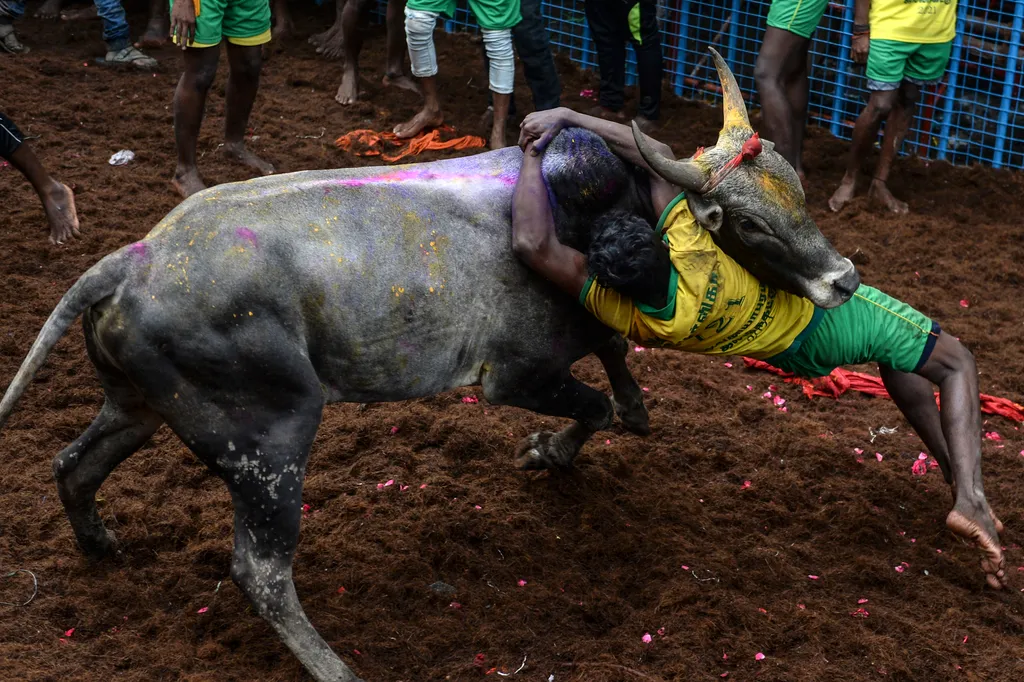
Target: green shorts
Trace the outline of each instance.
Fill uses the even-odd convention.
[[[230,43],[246,46],[263,45],[271,40],[271,17],[269,0],[193,0],[196,12],[196,33],[193,41],[188,47],[203,48],[217,46],[225,37]]]
[[[848,302],[835,308],[826,310],[817,309],[811,323],[786,351],[764,361],[779,368],[807,378],[825,377],[837,367],[872,362],[876,362],[902,372],[915,372],[928,360],[940,331],[939,326],[922,313],[874,288],[862,284]]]
[[[939,82],[944,75],[951,53],[952,41],[937,43],[910,43],[891,40],[871,39],[869,49],[866,74],[868,81],[867,86],[869,90],[896,90],[904,80],[920,85],[927,85]]]
[[[809,40],[818,25],[829,3],[829,0],[773,0],[767,18],[767,25],[776,28],[788,31]]]
[[[521,21],[520,6],[520,0],[468,0],[468,7],[480,28],[486,30],[496,30],[511,29]],[[454,17],[456,6],[456,0],[409,0],[406,5],[409,9],[442,14],[450,18]]]

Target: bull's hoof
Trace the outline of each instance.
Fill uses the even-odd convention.
[[[77,542],[81,551],[89,561],[95,562],[99,562],[118,552],[118,542],[115,533],[105,528],[102,533],[93,538],[78,538]]]
[[[614,403],[615,411],[619,418],[624,428],[637,435],[644,436],[650,435],[651,431],[648,412],[642,401],[632,406],[628,406],[615,400]]]
[[[562,443],[557,434],[550,432],[539,432],[530,435],[520,442],[516,452],[516,466],[522,470],[539,470],[562,469],[568,468],[572,462],[572,455]]]

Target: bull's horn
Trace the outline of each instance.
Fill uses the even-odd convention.
[[[695,192],[704,186],[710,175],[710,171],[705,169],[693,159],[678,161],[669,159],[656,151],[648,138],[641,130],[635,121],[632,121],[632,132],[640,154],[653,171],[666,180],[688,191]]]
[[[734,131],[739,130],[748,138],[753,132],[749,120],[744,100],[734,75],[726,62],[714,48],[708,47],[713,56],[721,84],[723,96],[724,123],[719,138],[734,137]]]

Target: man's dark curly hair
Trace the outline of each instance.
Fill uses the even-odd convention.
[[[588,270],[600,284],[636,299],[643,300],[649,296],[660,269],[668,264],[667,251],[648,221],[626,211],[614,210],[602,215],[595,224],[588,252]]]

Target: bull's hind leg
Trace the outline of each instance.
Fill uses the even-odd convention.
[[[613,411],[611,402],[606,395],[575,379],[567,368],[555,374],[538,372],[538,367],[519,366],[515,368],[507,367],[495,367],[485,374],[482,384],[485,397],[490,403],[511,405],[551,416],[571,418],[576,422],[559,432],[540,432],[532,434],[521,442],[516,452],[516,464],[523,469],[548,469],[569,467],[582,446],[596,431],[606,428],[611,424]]]
[[[95,496],[99,488],[116,466],[136,452],[162,424],[162,418],[145,405],[141,394],[120,375],[97,365],[106,395],[105,403],[98,416],[83,434],[54,458],[53,469],[60,497],[80,548],[91,559],[100,559],[112,549],[114,540],[113,534],[106,530],[97,510]]]
[[[604,344],[594,351],[606,371],[613,393],[613,402],[616,413],[627,430],[639,435],[646,436],[650,434],[649,416],[643,401],[642,391],[627,367],[625,360],[630,344],[624,337],[616,334]]]

